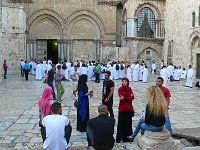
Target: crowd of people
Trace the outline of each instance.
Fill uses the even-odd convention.
[[[40,62],[34,61],[28,62],[21,60],[20,64],[21,76],[25,78],[28,82],[28,75],[31,74],[35,75],[36,80],[43,80],[48,86],[44,89],[42,97],[38,102],[40,118],[39,124],[43,141],[43,148],[47,150],[63,150],[68,148],[72,130],[69,119],[67,116],[62,115],[62,109],[61,105],[62,101],[62,97],[65,91],[61,81],[72,81],[73,87],[73,93],[75,100],[74,105],[77,110],[77,126],[76,130],[80,132],[86,132],[88,144],[88,146],[92,146],[96,149],[105,150],[112,149],[116,140],[117,143],[132,142],[141,129],[141,135],[143,135],[146,129],[153,132],[163,131],[164,126],[172,136],[172,130],[168,110],[171,94],[167,86],[168,81],[178,81],[181,79],[186,79],[186,86],[192,88],[193,72],[192,66],[190,64],[188,71],[184,68],[173,66],[171,63],[169,66],[165,66],[163,61],[161,64],[160,77],[157,78],[155,86],[150,86],[147,91],[145,99],[146,105],[146,110],[139,120],[134,131],[132,128],[132,117],[134,117],[134,108],[132,104],[135,96],[133,91],[129,85],[131,81],[138,82],[136,81],[148,82],[148,68],[145,62],[140,63],[136,62],[130,65],[126,65],[122,62],[112,62],[110,61],[106,64],[96,61],[91,61],[87,63],[83,61],[71,63],[67,61],[53,65],[51,60]],[[102,88],[101,104],[98,108],[99,116],[90,120],[89,106],[90,100],[93,96],[93,90],[89,89],[87,85],[88,80],[92,80],[98,84],[103,79]],[[113,96],[115,89],[115,84],[114,80],[117,80],[122,79],[122,85],[119,87],[118,92],[119,102],[118,113],[117,134],[115,139],[114,137],[115,115],[113,111]],[[157,69],[154,62],[151,67],[151,74],[157,74]],[[4,60],[4,65],[5,69],[9,68]],[[55,92],[54,85],[55,85],[57,92]]]

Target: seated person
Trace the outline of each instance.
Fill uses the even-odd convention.
[[[62,111],[61,104],[57,102],[54,102],[51,107],[52,115],[49,115],[43,118],[42,123],[42,124],[44,127],[41,133],[42,133],[42,136],[46,135],[46,139],[44,139],[43,148],[45,150],[66,150],[68,147],[69,142],[72,130],[69,119],[65,116],[62,115]]]
[[[87,134],[88,146],[93,146],[95,149],[100,150],[109,150],[113,148],[114,147],[114,143],[115,141],[113,136],[114,132],[114,128],[115,122],[114,118],[108,116],[108,113],[107,106],[102,104],[98,108],[99,116],[95,118],[89,120],[87,124],[88,124],[87,129]]]
[[[167,112],[167,103],[165,98],[162,92],[159,87],[154,86],[150,86],[152,87],[149,87],[146,95],[146,111],[145,116],[140,119],[133,134],[129,137],[128,138],[133,141],[141,129],[141,135],[143,135],[145,130],[151,131],[154,132],[159,132],[163,130],[165,122],[165,116]]]

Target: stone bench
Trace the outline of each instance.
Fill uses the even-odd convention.
[[[175,144],[172,137],[171,137],[169,132],[164,129],[160,132],[157,132],[145,131],[145,134],[138,139],[138,143],[139,147],[143,150],[177,150],[177,145],[175,145]]]

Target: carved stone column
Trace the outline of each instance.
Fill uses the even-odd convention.
[[[61,40],[58,40],[58,62],[62,61],[61,60]]]
[[[67,45],[68,41],[66,40],[64,40],[63,43],[63,58],[65,62],[68,58],[67,55],[68,55],[67,52]]]

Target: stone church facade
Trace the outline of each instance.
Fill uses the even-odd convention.
[[[2,0],[0,14],[2,19],[0,25],[2,25],[0,34],[1,38],[0,61],[7,59],[11,70],[18,67],[18,63],[21,58],[29,60],[34,59],[42,60],[56,55],[54,62],[68,60],[72,61],[81,60],[94,60],[98,59],[102,61],[115,60],[124,61],[128,63],[135,61],[145,61],[149,67],[152,62],[156,62],[159,68],[162,59],[167,63],[173,63],[178,66],[186,67],[191,63],[196,72],[194,75],[200,77],[200,55],[200,0],[194,0],[187,1],[181,0],[92,0]]]

